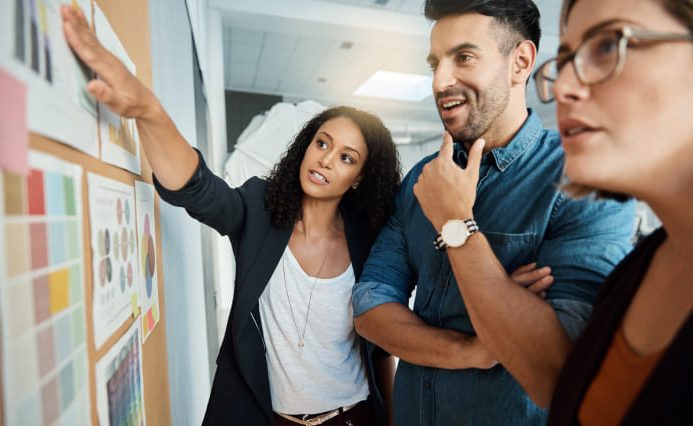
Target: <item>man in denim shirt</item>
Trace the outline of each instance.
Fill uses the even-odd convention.
[[[433,71],[433,90],[440,115],[447,131],[439,154],[426,157],[409,172],[398,195],[396,211],[374,245],[353,295],[355,326],[362,335],[401,359],[395,380],[394,401],[395,425],[490,425],[543,424],[556,378],[573,340],[581,333],[602,280],[630,249],[634,215],[632,203],[569,199],[558,190],[564,159],[558,133],[543,129],[538,116],[526,108],[525,87],[535,61],[539,35],[539,12],[530,0],[427,0],[426,16],[436,21],[432,30],[429,60]],[[544,300],[511,280],[506,272],[530,262],[550,267],[555,280]],[[416,291],[413,313],[406,305],[414,286]]]

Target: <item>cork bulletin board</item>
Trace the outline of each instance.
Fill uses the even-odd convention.
[[[0,269],[2,308],[0,390],[0,424],[102,424],[104,409],[111,424],[167,425],[171,423],[168,378],[165,309],[158,195],[151,195],[152,211],[141,221],[133,199],[117,199],[117,221],[123,226],[102,232],[94,227],[93,219],[99,213],[90,202],[95,180],[103,178],[140,196],[140,187],[151,188],[138,182],[151,184],[151,169],[139,144],[123,145],[132,155],[128,167],[113,162],[104,147],[109,133],[99,135],[95,124],[103,114],[100,110],[95,118],[75,121],[63,126],[69,134],[94,132],[96,152],[75,147],[35,129],[46,123],[32,122],[32,108],[26,108],[28,156],[27,171],[16,173],[0,164],[0,183],[2,188],[0,244],[5,244]],[[94,24],[98,24],[97,10],[103,12],[123,50],[131,60],[139,79],[151,88],[152,82],[148,3],[142,0],[81,0],[72,2],[81,5]],[[66,76],[51,72],[53,58],[51,50],[60,48],[49,37],[60,37],[51,14],[60,2],[48,0],[12,0],[7,2],[17,27],[25,17],[27,39],[8,48],[46,81],[55,82]],[[93,325],[95,300],[111,297],[128,287],[134,288],[128,297],[130,309],[111,316],[111,328]],[[134,364],[141,375],[136,390],[126,381],[109,380],[107,398],[97,376],[120,377],[132,373],[120,367]],[[111,138],[128,131],[127,124],[116,117],[116,128],[111,130]],[[158,294],[156,305],[146,306],[142,294]],[[141,275],[143,290],[135,290],[132,283]],[[1,75],[0,88],[10,87],[5,75]],[[42,102],[29,95],[27,102],[36,106]],[[113,293],[103,291],[111,281],[115,282]],[[143,222],[149,239],[140,237]],[[25,106],[20,102],[8,104],[18,110]],[[30,54],[37,46],[42,49],[40,56]],[[118,349],[126,339],[129,343],[128,350]],[[143,415],[132,415],[132,407],[137,407]],[[0,121],[0,139],[7,136]],[[40,105],[50,116],[50,105]],[[81,241],[72,241],[70,235],[79,235]],[[60,249],[53,247],[54,241],[60,241]]]

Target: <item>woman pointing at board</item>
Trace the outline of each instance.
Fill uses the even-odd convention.
[[[372,242],[394,206],[394,195],[400,180],[400,164],[390,133],[376,116],[348,107],[329,108],[306,123],[267,179],[253,178],[238,188],[231,188],[208,169],[200,153],[188,145],[156,98],[121,62],[100,45],[80,10],[65,6],[61,8],[65,37],[74,51],[101,78],[87,83],[89,93],[119,115],[136,119],[143,150],[152,168],[156,189],[165,201],[185,208],[191,216],[230,238],[237,264],[234,302],[217,362],[217,368],[204,424],[232,424],[255,425],[292,424],[315,418],[312,424],[386,425],[385,405],[395,372],[393,358],[355,335],[350,300],[352,286],[359,275]]]

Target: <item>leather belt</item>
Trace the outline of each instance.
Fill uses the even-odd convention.
[[[351,405],[337,408],[337,409],[321,414],[311,418],[305,419],[310,415],[305,415],[301,418],[290,415],[280,413],[276,413],[277,415],[293,422],[299,424],[306,426],[315,426],[320,425],[337,416],[345,412],[359,404],[357,403]]]

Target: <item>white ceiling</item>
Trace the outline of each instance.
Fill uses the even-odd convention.
[[[230,90],[280,95],[291,101],[313,99],[328,105],[347,104],[378,113],[395,134],[404,132],[420,141],[440,132],[440,123],[431,96],[420,102],[399,102],[353,96],[355,89],[376,71],[381,70],[420,74],[431,74],[426,61],[430,23],[422,15],[424,0],[210,0],[210,6],[220,10],[224,25],[225,87]],[[555,53],[558,43],[558,18],[561,0],[538,0],[544,33],[540,49],[539,62]],[[528,99],[531,106],[537,108],[547,126],[554,126],[553,109],[538,105],[531,83]]]

